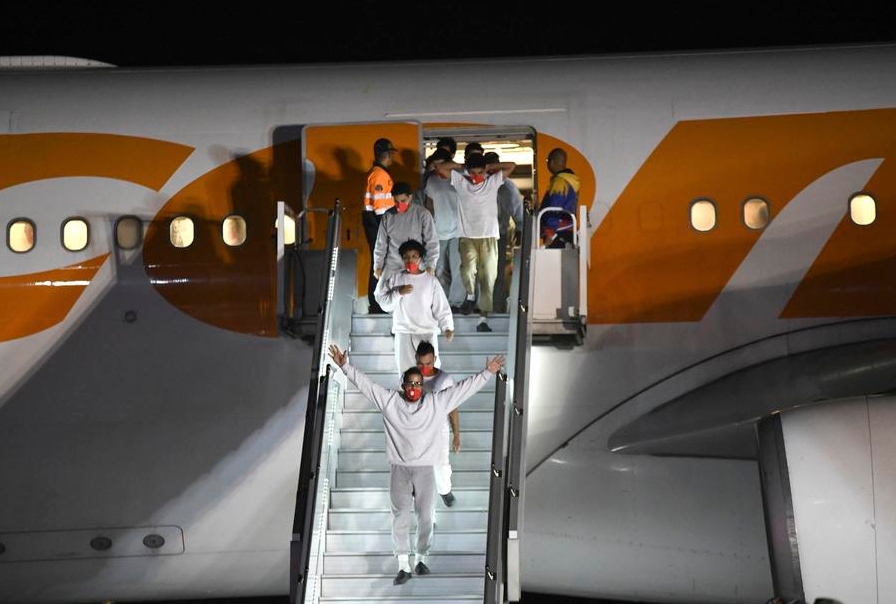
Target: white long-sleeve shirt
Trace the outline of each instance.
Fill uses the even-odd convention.
[[[485,385],[492,375],[486,368],[446,389],[435,393],[425,392],[418,402],[408,402],[398,390],[388,389],[372,381],[362,372],[346,362],[341,368],[349,380],[356,385],[360,392],[380,410],[385,430],[387,458],[391,464],[414,466],[436,465],[444,445],[443,430],[447,414],[457,408]]]
[[[375,298],[383,310],[392,314],[392,333],[435,334],[447,330],[454,330],[453,315],[443,289],[436,277],[425,272],[417,275],[411,274],[405,269],[391,274],[380,280],[375,291]],[[413,286],[413,292],[403,295],[399,293],[399,286],[409,284]]]

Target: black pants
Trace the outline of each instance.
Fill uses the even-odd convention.
[[[384,312],[376,301],[374,294],[378,281],[373,273],[374,268],[373,265],[375,244],[381,219],[381,216],[372,211],[364,210],[362,214],[362,224],[369,247],[370,252],[371,268],[369,272],[368,289],[369,314],[383,314]]]

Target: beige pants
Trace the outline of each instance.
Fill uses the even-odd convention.
[[[486,315],[493,310],[493,291],[497,273],[498,254],[497,245],[497,238],[480,238],[476,239],[459,238],[459,249],[461,257],[461,274],[465,290],[468,296],[474,295],[476,291],[476,285],[479,284],[479,293],[478,306],[482,315]]]

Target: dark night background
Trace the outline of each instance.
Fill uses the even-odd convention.
[[[270,64],[354,61],[374,61],[677,51],[896,42],[896,3],[818,2],[781,2],[767,5],[745,2],[639,2],[624,0],[582,2],[538,1],[419,2],[361,1],[290,2],[182,0],[178,2],[126,0],[49,1],[0,3],[0,56],[55,55],[92,59],[124,67]],[[522,604],[614,604],[610,602],[526,593]],[[287,598],[264,598],[258,603],[284,604]],[[206,600],[205,604],[248,602],[244,600]],[[579,560],[583,572],[588,572],[589,560]]]
[[[3,2],[0,8],[0,55],[65,55],[97,60],[124,67],[322,62],[441,58],[461,58],[689,50],[896,41],[896,3],[818,2],[782,2],[767,5],[748,2],[640,2],[625,0],[580,2],[492,1],[442,3],[393,1],[264,2],[188,0],[147,2],[136,0],[91,0],[46,2]]]

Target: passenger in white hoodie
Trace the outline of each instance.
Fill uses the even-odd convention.
[[[477,392],[504,366],[504,355],[498,355],[488,360],[485,369],[439,392],[424,392],[422,372],[414,365],[404,372],[401,390],[390,390],[370,380],[365,374],[348,363],[346,354],[334,343],[329,348],[330,357],[342,369],[346,376],[381,412],[385,429],[387,457],[390,463],[390,496],[393,519],[392,524],[393,550],[398,559],[399,570],[393,582],[397,585],[405,583],[411,576],[409,537],[411,520],[416,515],[417,531],[414,572],[419,575],[429,574],[430,570],[425,561],[433,542],[433,517],[435,506],[435,492],[434,465],[438,462],[444,443],[442,431],[446,416]]]
[[[399,252],[404,265],[403,269],[392,273],[379,281],[375,293],[375,300],[383,310],[392,315],[392,332],[394,336],[394,343],[397,374],[399,378],[407,368],[416,365],[416,349],[421,341],[431,341],[438,355],[438,334],[443,332],[447,341],[453,339],[454,329],[453,315],[441,284],[433,274],[423,270],[426,251],[419,241],[411,239],[400,245]]]

